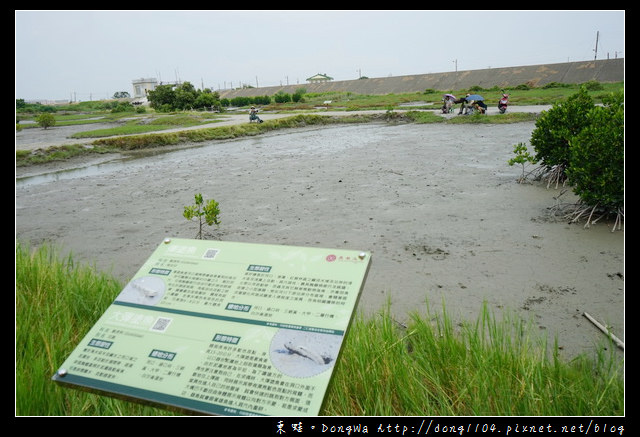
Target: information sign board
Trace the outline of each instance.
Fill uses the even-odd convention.
[[[201,414],[222,415],[301,416],[318,415],[347,331],[367,275],[371,259],[370,253],[344,249],[329,249],[189,239],[165,239],[157,248],[52,377],[55,382],[67,386]]]

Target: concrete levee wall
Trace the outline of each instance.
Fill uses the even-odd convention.
[[[423,92],[428,88],[442,91],[467,89],[473,86],[479,86],[483,88],[502,87],[513,87],[523,84],[538,87],[552,82],[567,83],[582,83],[592,80],[605,83],[624,81],[624,58],[588,61],[485,69],[380,78],[372,78],[352,80],[253,88],[219,91],[221,98],[271,96],[279,92],[292,94],[302,87],[308,92],[315,92],[319,93],[332,91],[374,95],[397,93]]]

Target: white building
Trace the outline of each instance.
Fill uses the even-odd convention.
[[[153,91],[157,87],[158,83],[156,78],[141,78],[132,81],[133,89],[133,98],[146,98],[148,91]]]

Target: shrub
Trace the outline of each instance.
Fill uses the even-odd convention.
[[[566,180],[565,172],[569,164],[570,158],[569,144],[571,139],[590,123],[587,115],[594,107],[594,103],[583,86],[577,93],[569,97],[564,103],[555,103],[550,110],[543,112],[536,122],[536,126],[532,133],[530,142],[536,153],[536,160],[541,163],[544,172],[550,175],[549,181],[555,180],[557,182]]]
[[[573,86],[570,84],[555,82],[551,82],[546,84],[541,87],[542,89],[561,88],[567,88]]]
[[[621,91],[611,95],[603,101],[604,106],[597,106],[591,109],[587,115],[587,125],[570,140],[570,165],[567,170],[567,175],[575,193],[579,196],[581,201],[588,206],[601,208],[608,212],[617,212],[624,207],[624,97]]]
[[[128,102],[119,102],[112,107],[111,112],[113,113],[126,112],[130,112],[134,110],[134,108],[132,104]]]
[[[274,101],[277,103],[287,103],[291,101],[291,96],[290,94],[280,91],[274,95]]]
[[[56,121],[54,117],[51,113],[41,113],[36,119],[36,121],[39,125],[45,129],[47,129],[47,128],[55,125]]]
[[[600,83],[594,80],[590,80],[582,84],[588,91],[599,91],[604,89],[603,85]]]
[[[270,96],[264,95],[266,96],[259,96],[253,97],[253,104],[258,105],[268,105],[271,103],[271,99]]]

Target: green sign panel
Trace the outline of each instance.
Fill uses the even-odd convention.
[[[364,284],[371,260],[371,253],[340,249],[329,249],[185,239],[166,239],[154,252],[63,364],[52,378],[56,383],[202,414],[227,415],[305,416],[318,414],[345,336]]]

